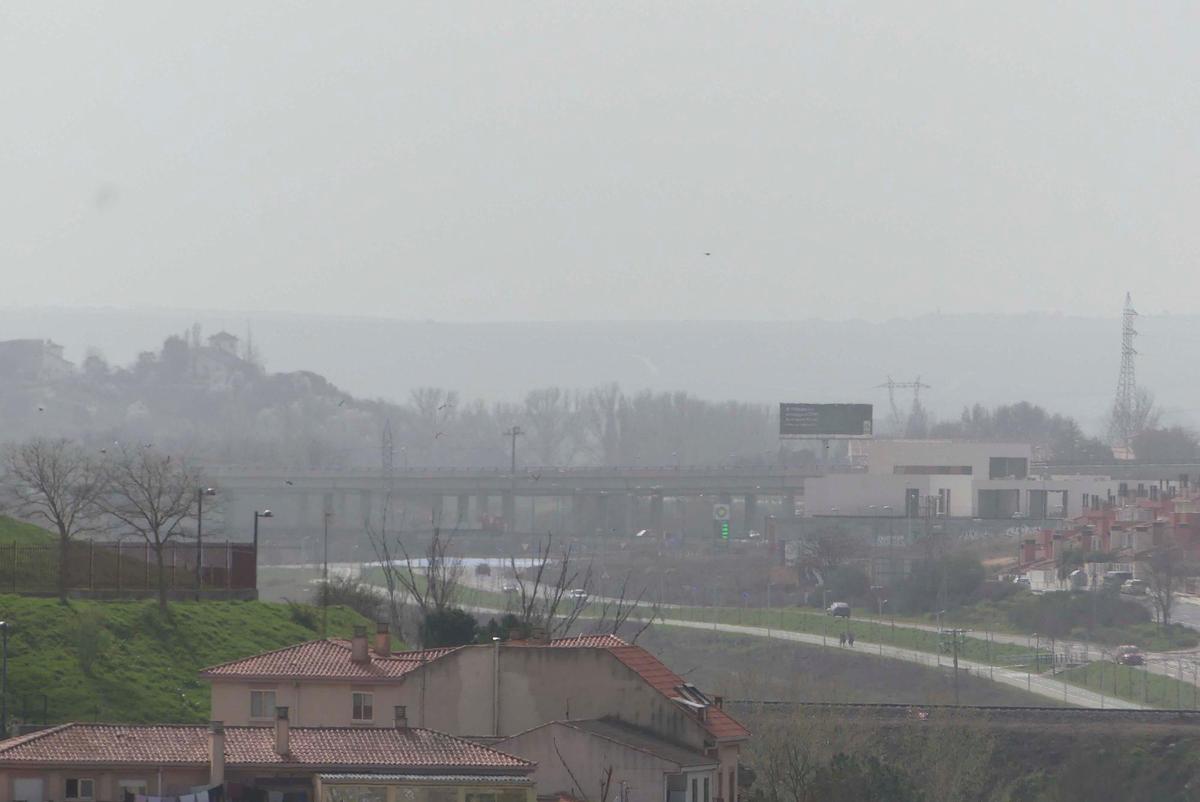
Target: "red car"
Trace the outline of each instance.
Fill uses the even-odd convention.
[[[1122,645],[1116,650],[1115,659],[1116,663],[1122,665],[1137,666],[1144,665],[1145,661],[1144,655],[1138,647],[1134,645]]]

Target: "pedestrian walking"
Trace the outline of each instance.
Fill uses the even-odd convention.
[[[839,642],[841,647],[846,647],[847,637],[845,631],[839,635]]]
[[[853,647],[855,638],[854,634],[852,631],[848,633],[847,637],[850,647]]]

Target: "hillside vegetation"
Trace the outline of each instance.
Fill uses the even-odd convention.
[[[65,605],[56,600],[0,595],[0,618],[12,624],[8,647],[9,717],[31,721],[51,723],[73,720],[95,720],[121,722],[203,722],[209,718],[209,686],[196,678],[199,670],[206,666],[320,637],[320,612],[308,607],[245,601],[172,603],[165,617],[153,601],[109,602],[74,601]],[[349,637],[355,625],[369,623],[354,612],[340,607],[329,610],[329,636]]]

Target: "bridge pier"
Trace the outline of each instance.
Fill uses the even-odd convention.
[[[664,502],[664,497],[662,493],[654,493],[651,497],[651,521],[650,528],[660,538],[663,534]]]
[[[502,494],[502,514],[505,532],[513,532],[516,528],[516,501],[515,494],[511,491],[507,491]]]
[[[458,528],[466,527],[469,522],[469,510],[470,496],[466,494],[458,494],[457,501],[455,527]]]
[[[475,495],[475,519],[481,525],[484,516],[490,513],[490,498],[488,494],[484,493],[480,493]]]
[[[613,533],[610,525],[609,514],[610,508],[608,495],[602,492],[596,499],[596,526],[600,531],[601,537],[610,537]]]
[[[440,494],[434,494],[430,500],[430,519],[432,527],[442,527],[445,523],[443,519],[444,505],[444,497]]]
[[[757,494],[746,494],[744,497],[744,533],[748,535],[751,530],[757,529]]]
[[[623,504],[623,526],[624,532],[621,533],[623,537],[627,537],[631,536],[635,533],[638,501],[637,495],[632,493],[624,495]]]

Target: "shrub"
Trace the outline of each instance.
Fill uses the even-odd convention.
[[[300,604],[288,600],[289,616],[293,622],[310,630],[315,631],[318,627],[318,622],[317,609],[310,605]]]
[[[374,621],[380,620],[381,598],[376,589],[357,578],[346,576],[332,576],[328,581],[319,583],[315,592],[315,605],[320,606],[324,605],[333,606],[342,605],[351,609],[368,619]]]
[[[1151,616],[1150,611],[1137,603],[1108,592],[1076,592],[1061,591],[1020,597],[1008,611],[1009,620],[1018,628],[1057,637],[1068,637],[1074,629],[1099,629],[1129,626],[1148,622]]]
[[[475,642],[479,629],[475,618],[459,607],[428,613],[422,622],[420,631],[423,648],[434,648],[464,645]]]
[[[90,608],[82,611],[78,617],[76,643],[78,662],[83,673],[88,676],[92,676],[92,670],[96,661],[107,649],[111,641],[111,636],[105,626],[105,615],[100,609]]]

